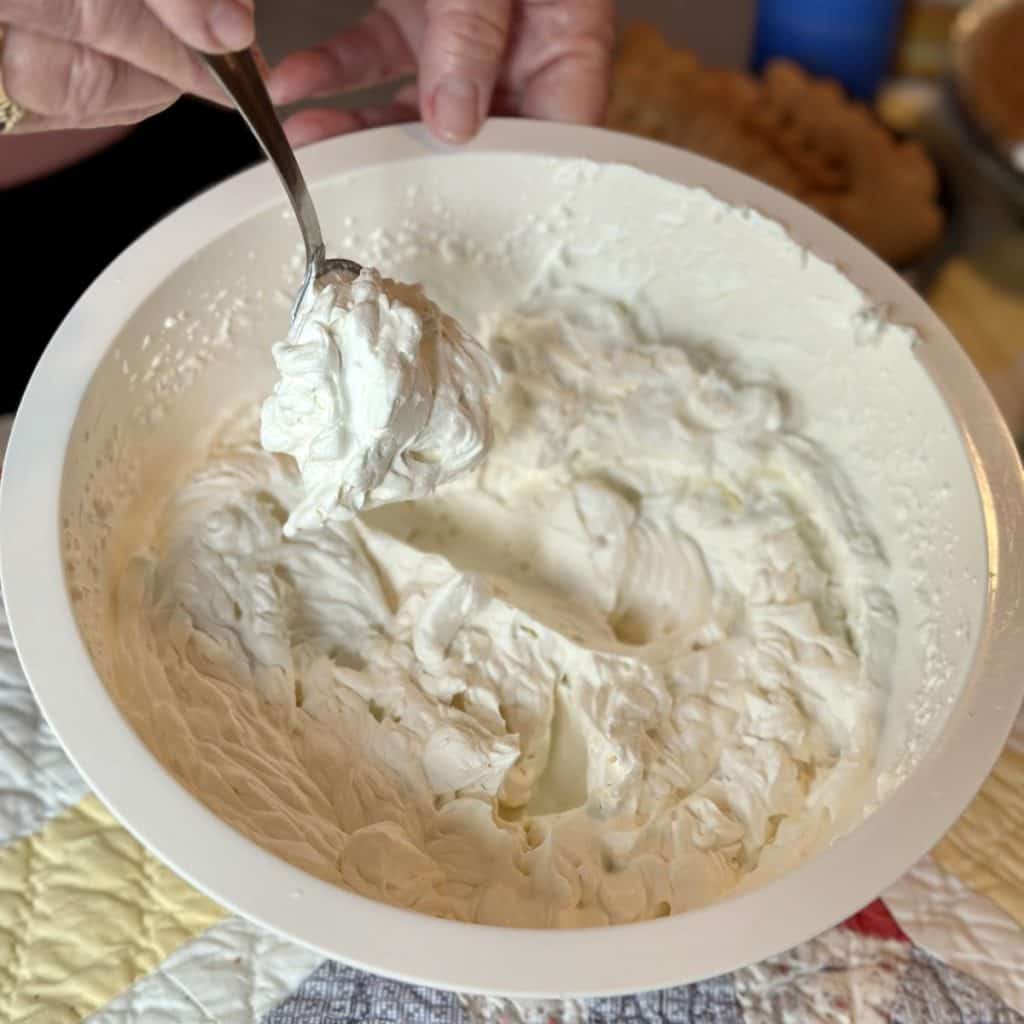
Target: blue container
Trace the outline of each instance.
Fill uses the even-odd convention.
[[[840,80],[853,96],[870,100],[876,92],[887,70],[900,26],[903,0],[760,0],[755,35],[755,66],[758,71],[766,62],[776,57],[791,58],[811,72]]]

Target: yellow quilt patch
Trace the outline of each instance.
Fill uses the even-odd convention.
[[[76,1024],[162,962],[175,949],[226,916],[226,911],[187,884],[149,853],[118,824],[96,797],[90,796],[49,822],[40,832],[0,849],[0,1020],[6,1024]]]
[[[933,851],[933,855],[942,867],[958,876],[964,883],[997,903],[1024,927],[1024,755],[1007,748],[979,793],[958,822]]]

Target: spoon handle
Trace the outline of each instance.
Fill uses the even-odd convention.
[[[213,75],[233,101],[274,167],[287,193],[300,227],[306,252],[307,271],[311,270],[313,279],[323,270],[325,251],[320,224],[311,198],[291,145],[288,141],[250,50],[245,50],[220,55],[201,54]]]

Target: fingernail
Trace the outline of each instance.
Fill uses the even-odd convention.
[[[465,142],[472,138],[478,127],[478,92],[476,84],[470,80],[454,77],[442,79],[435,92],[434,99],[434,117],[438,130],[445,139],[452,142]]]
[[[254,27],[252,7],[243,0],[218,0],[211,9],[208,16],[208,27],[215,39],[224,47],[232,51],[244,49],[254,41]]]

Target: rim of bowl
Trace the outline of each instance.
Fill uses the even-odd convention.
[[[99,276],[61,324],[37,366],[18,411],[0,481],[0,571],[14,642],[37,700],[78,770],[130,832],[200,890],[239,913],[325,955],[400,980],[464,991],[522,997],[613,995],[703,980],[779,953],[847,918],[876,897],[931,848],[959,816],[989,773],[1012,726],[1024,689],[1020,608],[1024,608],[1024,531],[1018,527],[1024,504],[1024,479],[1012,439],[987,388],[946,327],[899,276],[852,237],[794,200],[738,172],[673,147],[603,129],[495,118],[465,150],[474,153],[540,154],[631,165],[677,183],[699,187],[781,222],[798,242],[839,268],[895,320],[915,326],[927,343],[918,346],[919,358],[953,414],[977,484],[987,536],[988,582],[982,626],[971,670],[938,738],[915,770],[868,818],[821,853],[776,880],[706,907],[654,921],[575,930],[514,929],[441,920],[369,899],[311,876],[266,851],[219,819],[169,775],[121,716],[96,672],[78,630],[64,579],[59,530],[59,509],[65,452],[82,398],[100,359],[139,303],[202,245],[283,199],[267,164],[243,172],[194,199],[143,235]],[[452,151],[417,125],[380,128],[322,142],[301,152],[302,167],[312,185],[362,167]]]

